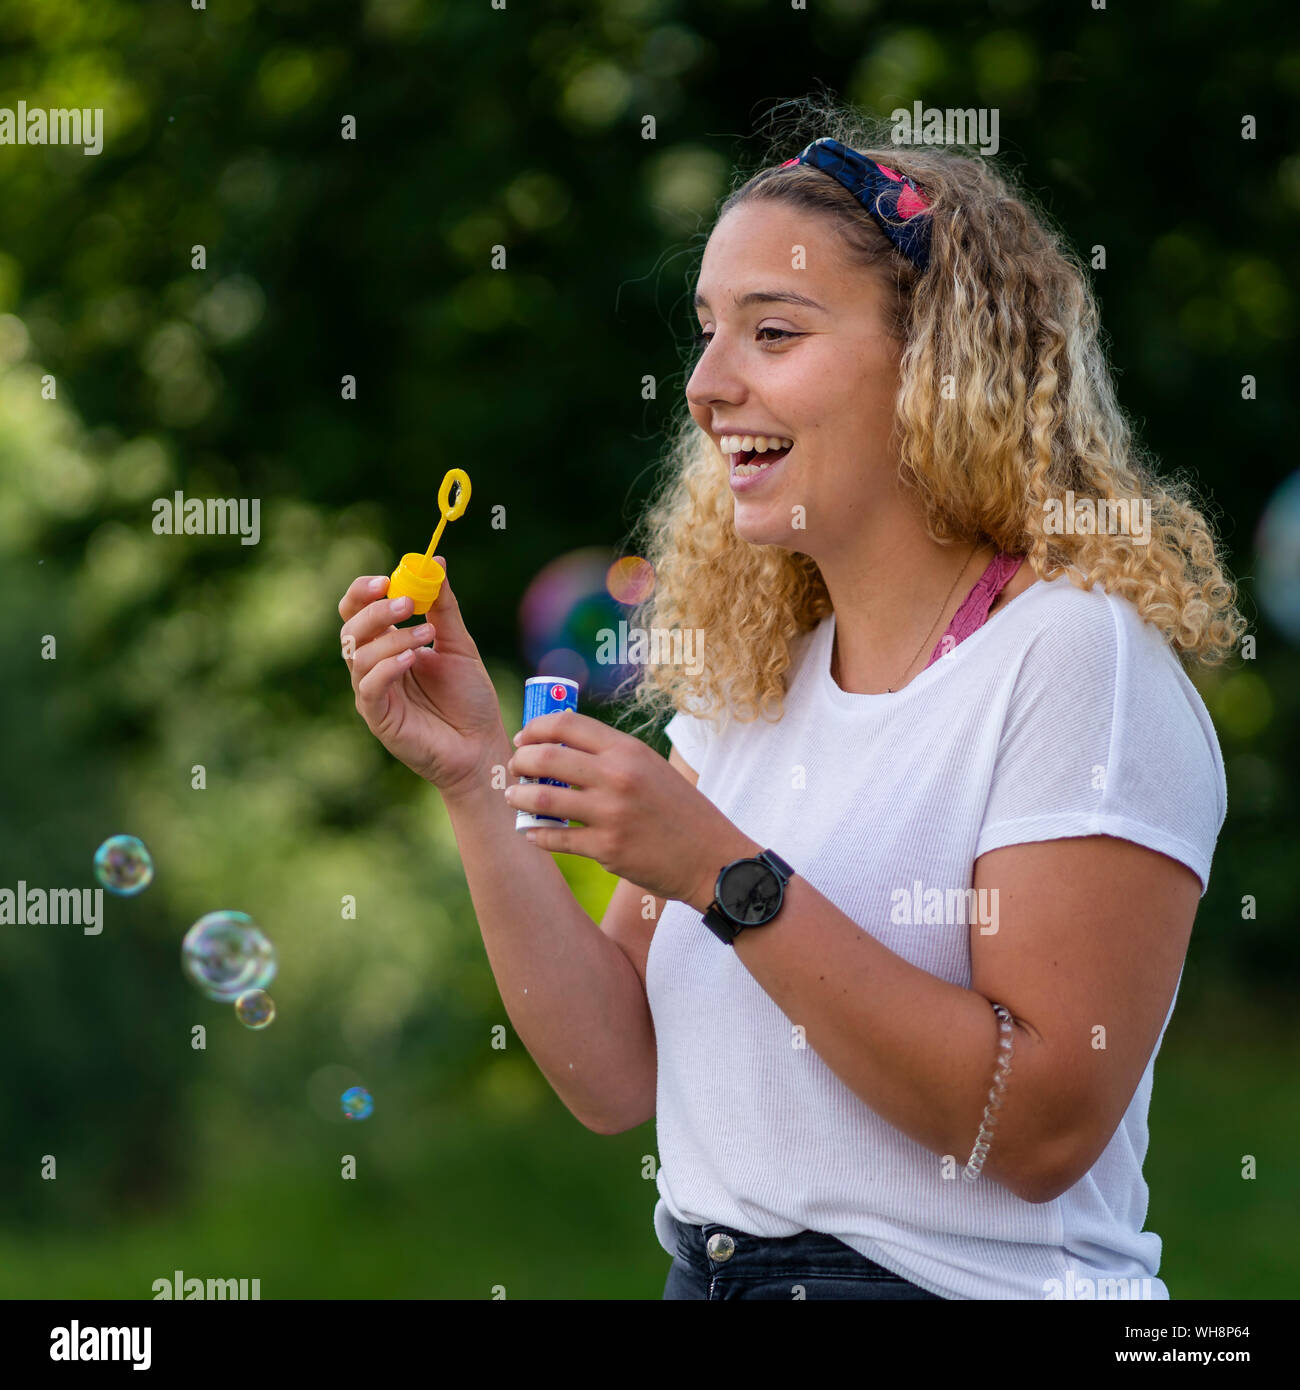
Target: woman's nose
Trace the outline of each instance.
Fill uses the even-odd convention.
[[[691,374],[686,387],[686,396],[690,404],[705,410],[716,402],[736,403],[744,398],[747,390],[728,358],[724,345],[717,342],[715,333],[713,341],[706,345]]]

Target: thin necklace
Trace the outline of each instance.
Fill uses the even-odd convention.
[[[904,668],[899,678],[900,684],[903,678],[921,653],[939,620],[959,582],[969,565],[970,560],[979,548],[979,542],[977,541],[958,574],[942,603],[938,614],[931,627],[926,634],[914,655]],[[889,687],[886,693],[895,693],[895,687]]]

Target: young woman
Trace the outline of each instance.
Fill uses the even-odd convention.
[[[725,201],[704,253],[695,298],[702,336],[665,490],[647,525],[658,584],[639,622],[702,632],[705,668],[647,667],[636,708],[673,713],[667,763],[634,736],[574,712],[540,718],[511,741],[449,583],[422,627],[400,628],[410,600],[389,604],[384,576],[356,580],[340,604],[358,710],[387,749],[443,791],[492,968],[513,1025],[561,1099],[587,1128],[608,1135],[657,1119],[660,1155],[655,1230],[672,1260],[665,1298],[1166,1298],[1142,1173],[1153,1070],[1227,805],[1222,761],[1210,718],[1178,659],[1220,662],[1245,629],[1206,522],[1181,486],[1159,481],[1139,455],[1115,400],[1084,275],[1070,253],[989,166],[939,148],[893,147],[850,113],[837,113],[830,137],[755,175]],[[620,878],[600,927],[579,908],[547,850],[589,855]],[[574,819],[581,826],[515,834],[518,808]],[[492,787],[496,765],[571,785]]]

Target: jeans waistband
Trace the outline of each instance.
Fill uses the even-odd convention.
[[[734,1227],[713,1223],[697,1226],[680,1222],[669,1214],[677,1235],[677,1254],[701,1272],[772,1273],[814,1269],[829,1275],[839,1273],[862,1273],[907,1284],[906,1278],[861,1255],[835,1236],[806,1230],[787,1237],[769,1237],[757,1236]]]

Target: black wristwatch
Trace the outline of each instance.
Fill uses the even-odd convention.
[[[761,851],[757,857],[737,860],[722,867],[716,883],[714,901],[703,915],[704,924],[724,943],[731,944],[743,928],[767,924],[775,918],[783,904],[784,886],[793,875],[794,870],[770,849]]]

